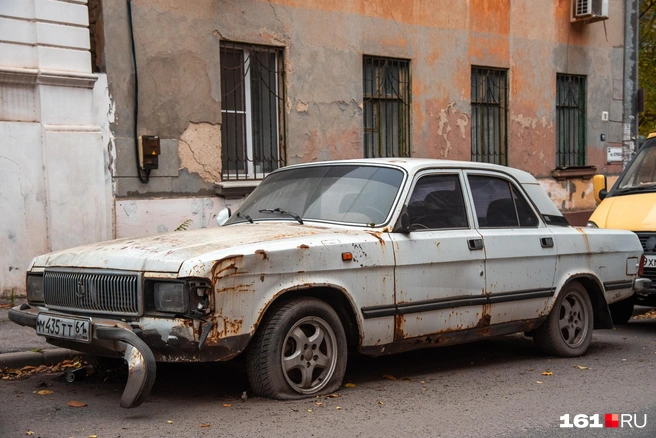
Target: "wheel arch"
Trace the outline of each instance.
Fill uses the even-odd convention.
[[[359,320],[356,314],[354,305],[346,291],[339,286],[329,285],[303,284],[279,292],[274,297],[258,318],[255,329],[257,331],[263,320],[270,314],[275,311],[285,302],[295,298],[304,297],[313,297],[322,300],[332,307],[337,314],[341,322],[345,332],[348,346],[350,350],[358,347],[360,343],[360,325]]]
[[[596,277],[588,273],[573,274],[565,280],[559,289],[559,293],[570,284],[576,281],[582,285],[589,297],[592,305],[593,313],[593,329],[611,329],[614,327],[608,305],[604,296],[604,289],[600,280]]]

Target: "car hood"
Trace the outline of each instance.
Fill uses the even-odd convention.
[[[604,228],[621,229],[633,231],[656,231],[656,193],[642,193],[640,194],[607,197],[600,204],[589,219],[599,227]]]
[[[331,233],[332,229],[316,226],[277,222],[236,225],[217,228],[175,232],[139,238],[128,238],[80,246],[39,256],[33,260],[33,267],[60,267],[91,268],[159,272],[178,272],[183,262],[189,259],[200,257],[205,254],[249,244],[276,241],[320,234]]]

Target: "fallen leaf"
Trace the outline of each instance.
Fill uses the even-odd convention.
[[[309,413],[313,412],[312,409],[307,409],[307,413],[308,411]]]
[[[336,393],[331,393],[333,394],[329,394],[324,397],[328,398],[337,398],[340,396]]]
[[[28,436],[33,436],[34,434],[34,432],[32,431],[27,431],[26,434]]]
[[[210,424],[202,423],[200,425],[201,428],[208,428],[212,426]]]
[[[83,407],[87,406],[87,404],[82,402],[72,400],[67,403],[68,406],[73,407]]]
[[[168,425],[169,424],[173,424],[173,420],[167,420]]]
[[[406,377],[402,379],[402,381],[407,382],[412,382],[412,380],[410,378]]]
[[[53,391],[49,390],[41,390],[37,392],[37,394],[42,395],[48,395],[53,393]]]
[[[538,384],[542,384],[544,382],[540,381],[535,382]]]
[[[547,371],[543,371],[545,372],[540,373],[545,376],[549,376],[553,375],[553,372]]]
[[[589,367],[579,365],[575,365],[574,367],[580,369],[578,370],[582,370],[589,369]]]
[[[351,383],[347,383],[343,386],[345,386],[345,388],[355,388],[356,386],[355,384]]]
[[[419,383],[424,384],[425,382],[426,381],[423,380],[419,381]]]
[[[336,410],[341,410],[342,408],[340,406],[336,406]]]
[[[378,403],[380,405],[384,405],[384,402],[383,402],[379,400]]]
[[[316,402],[314,403],[318,406],[322,406],[324,404],[321,402]]]
[[[221,406],[226,407],[231,407],[231,404],[229,403],[225,403]]]
[[[98,438],[96,434],[93,434],[88,437],[89,438]]]
[[[383,378],[390,380],[396,380],[398,379],[394,376],[389,374],[385,374],[384,376],[383,374]]]
[[[425,387],[422,388],[423,391],[427,391],[427,388]]]

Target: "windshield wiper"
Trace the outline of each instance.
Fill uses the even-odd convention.
[[[273,209],[263,209],[257,210],[261,213],[267,212],[268,213],[278,213],[284,215],[288,215],[292,217],[301,224],[303,224],[304,223],[301,217],[295,213],[286,211],[279,208],[275,208]]]
[[[625,188],[617,189],[615,194],[627,194],[643,192],[656,191],[656,185],[654,184],[648,184],[650,185],[637,186]]]
[[[254,223],[253,219],[247,214],[238,212],[236,215],[238,217],[242,217],[246,219],[249,223]]]

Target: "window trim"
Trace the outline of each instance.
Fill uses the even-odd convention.
[[[243,64],[244,76],[242,80],[244,105],[244,110],[225,109],[223,89],[223,83],[221,90],[221,115],[228,114],[244,114],[244,137],[245,141],[244,150],[245,172],[236,168],[244,164],[237,164],[241,160],[237,157],[228,158],[228,161],[233,162],[236,166],[226,169],[222,165],[222,181],[226,182],[249,181],[260,181],[272,171],[285,166],[286,160],[286,120],[284,112],[285,91],[284,47],[253,44],[226,40],[221,40],[220,47],[220,55],[224,50],[241,51]],[[275,131],[271,137],[275,144],[276,158],[272,158],[273,169],[269,171],[264,170],[265,159],[259,162],[255,162],[255,153],[253,117],[251,61],[253,53],[261,52],[274,55],[275,70],[275,87],[272,93],[275,97],[275,120],[272,126]],[[224,139],[222,134],[221,145],[222,163],[224,160]],[[220,74],[222,84],[224,79],[224,69],[220,64]],[[258,165],[262,166],[260,171],[256,170]]]

